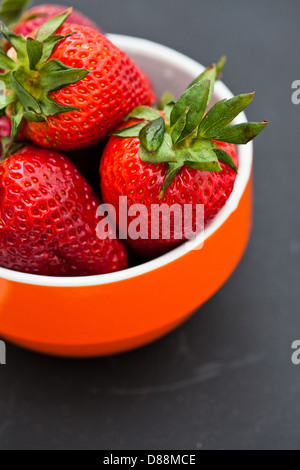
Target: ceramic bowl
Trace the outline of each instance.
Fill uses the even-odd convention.
[[[211,297],[228,279],[239,262],[247,245],[251,229],[252,211],[252,169],[253,151],[252,142],[245,146],[238,148],[240,167],[233,193],[222,210],[206,230],[203,248],[197,249],[202,243],[202,235],[159,258],[120,272],[105,275],[71,278],[47,277],[22,273],[0,268],[0,336],[16,344],[38,352],[61,356],[84,357],[113,354],[139,347],[165,335],[187,319],[194,311]],[[151,78],[158,96],[166,89],[179,96],[193,79],[203,71],[203,65],[167,47],[142,39],[118,35],[109,35],[110,39],[136,61]],[[215,89],[215,99],[231,98],[232,94],[222,82],[217,82]],[[243,113],[236,122],[247,121]]]

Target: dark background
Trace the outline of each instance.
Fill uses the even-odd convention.
[[[300,253],[299,190],[300,171],[299,138],[300,107],[291,103],[291,83],[300,78],[300,4],[299,0],[268,0],[247,2],[236,0],[84,0],[73,0],[73,5],[92,17],[107,31],[148,38],[172,47],[207,65],[225,52],[229,59],[223,80],[235,94],[256,90],[257,95],[247,114],[250,120],[268,119],[271,123],[255,143],[255,217],[253,234],[249,248],[239,267],[228,283],[181,328],[153,345],[119,356],[89,360],[65,360],[41,356],[7,345],[7,366],[0,366],[0,449],[7,449],[189,449],[300,449],[300,368],[291,363],[291,343],[300,337],[299,257]]]

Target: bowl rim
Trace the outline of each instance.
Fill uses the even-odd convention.
[[[0,278],[18,283],[41,286],[54,287],[82,287],[103,285],[122,281],[143,275],[167,265],[199,247],[203,242],[203,235],[201,234],[194,239],[185,243],[166,254],[155,259],[125,270],[112,273],[89,276],[73,277],[53,277],[24,273],[0,267]],[[117,34],[107,34],[108,38],[116,45],[122,49],[130,56],[131,53],[139,53],[150,58],[155,56],[174,66],[184,69],[196,77],[204,70],[204,66],[187,56],[168,47],[149,40]],[[204,242],[215,233],[237,208],[251,176],[253,163],[253,145],[251,141],[248,145],[238,146],[240,167],[233,192],[223,208],[204,232]],[[234,96],[223,82],[217,81],[215,88],[215,95],[218,99],[230,98]],[[247,122],[246,113],[241,113],[235,121],[236,123]]]

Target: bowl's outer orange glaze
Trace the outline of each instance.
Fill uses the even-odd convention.
[[[0,336],[18,345],[40,352],[55,355],[75,357],[87,357],[117,353],[144,345],[162,336],[180,324],[215,293],[230,276],[240,260],[248,243],[252,221],[252,182],[250,179],[237,208],[229,217],[205,242],[204,247],[200,250],[190,252],[178,259],[160,268],[133,278],[104,285],[84,287],[46,287],[26,284],[0,279]]]

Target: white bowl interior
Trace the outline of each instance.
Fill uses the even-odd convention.
[[[169,48],[147,40],[119,35],[112,34],[108,36],[111,41],[126,52],[150,77],[158,97],[165,91],[169,91],[179,97],[190,82],[204,70],[203,66],[188,57]],[[184,255],[188,252],[197,248],[203,242],[203,235],[196,238],[184,244],[159,258],[119,272],[101,275],[81,277],[51,277],[28,274],[0,268],[0,278],[11,280],[16,282],[46,286],[67,287],[92,286],[111,283],[138,276],[167,264]],[[251,175],[253,160],[253,144],[249,143],[245,146],[239,146],[238,150],[239,154],[240,166],[234,189],[225,206],[205,231],[204,238],[206,239],[212,235],[236,209]],[[222,82],[217,82],[215,89],[215,99],[232,98],[232,94]],[[239,123],[247,120],[243,112],[234,122]]]

